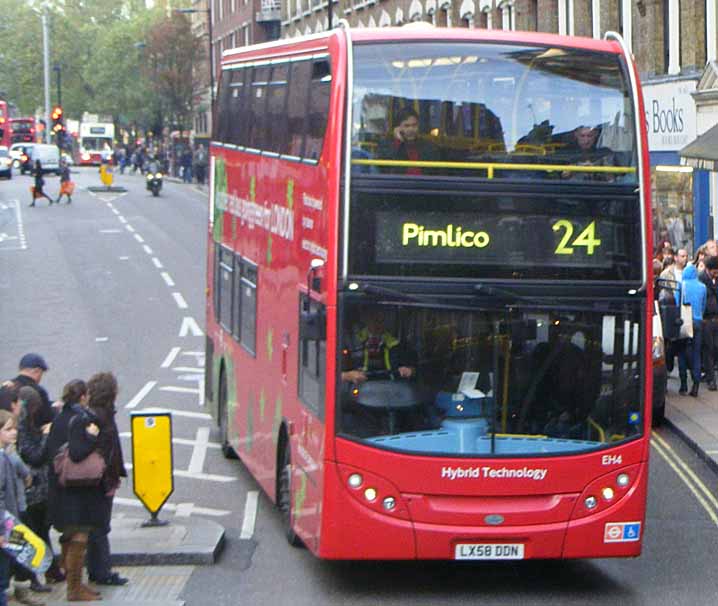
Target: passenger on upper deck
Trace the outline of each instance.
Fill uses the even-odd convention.
[[[617,165],[613,152],[609,148],[597,146],[599,133],[597,129],[587,126],[579,126],[572,133],[573,140],[565,150],[568,163],[581,166],[613,166]],[[614,175],[599,173],[564,171],[562,174],[563,178],[574,178],[594,180],[614,180]]]
[[[397,125],[393,130],[393,139],[382,142],[378,147],[377,159],[420,161],[440,161],[440,153],[438,147],[429,141],[425,141],[418,138],[419,132],[419,116],[411,107],[404,107],[397,115]],[[426,174],[426,170],[419,167],[389,167],[381,169],[385,172],[414,175]]]

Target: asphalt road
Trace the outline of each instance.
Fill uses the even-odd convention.
[[[204,299],[206,252],[206,195],[193,186],[167,182],[160,198],[149,195],[140,176],[117,176],[116,182],[127,187],[127,194],[90,193],[83,188],[100,184],[96,169],[79,169],[72,178],[80,185],[71,205],[29,207],[31,178],[16,176],[0,185],[0,378],[14,377],[20,356],[30,350],[44,354],[51,368],[43,381],[52,397],[58,397],[65,382],[106,368],[115,372],[122,387],[118,403],[120,431],[129,433],[129,413],[157,406],[173,410],[175,490],[161,516],[169,519],[207,516],[225,526],[228,542],[217,565],[195,569],[182,595],[187,604],[238,605],[435,605],[439,604],[526,605],[585,604],[715,605],[718,600],[718,579],[714,554],[718,536],[718,504],[715,475],[666,429],[656,434],[652,451],[649,504],[643,555],[635,560],[459,564],[449,563],[335,563],[318,561],[305,550],[286,546],[278,516],[267,499],[258,490],[240,462],[223,460],[218,447],[216,426],[206,417],[201,394],[204,357]],[[145,517],[124,485],[115,508],[119,515]],[[55,194],[59,188],[58,178],[47,176],[47,191]],[[126,461],[131,461],[128,435],[123,438]]]

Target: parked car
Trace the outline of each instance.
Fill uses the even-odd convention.
[[[0,146],[0,176],[3,176],[8,179],[12,179],[12,159],[9,154],[9,149],[5,146]]]

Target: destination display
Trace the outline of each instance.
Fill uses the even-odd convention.
[[[375,262],[381,264],[481,264],[521,266],[552,266],[608,269],[626,260],[626,224],[611,219],[592,216],[564,216],[548,214],[510,214],[500,215],[461,211],[453,213],[397,210],[376,211],[375,232]]]

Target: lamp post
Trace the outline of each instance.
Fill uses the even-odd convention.
[[[210,101],[211,105],[210,109],[210,113],[212,120],[212,124],[214,124],[215,87],[214,84],[214,67],[212,41],[212,17],[211,4],[208,2],[206,9],[187,8],[183,9],[176,9],[176,13],[186,14],[207,13],[209,57],[210,81]]]

